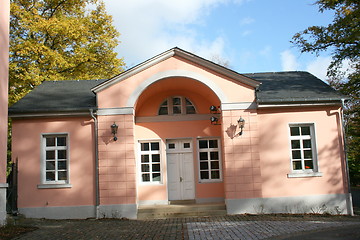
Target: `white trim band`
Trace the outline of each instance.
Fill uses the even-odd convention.
[[[97,114],[98,116],[113,115],[133,115],[134,113],[134,108],[132,107],[125,107],[121,108],[102,108],[97,110]]]
[[[242,102],[238,103],[222,103],[221,108],[221,110],[238,110],[253,109],[257,109],[257,107],[258,107],[256,102]]]

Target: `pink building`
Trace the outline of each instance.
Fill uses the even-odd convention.
[[[6,218],[6,175],[7,153],[7,134],[8,112],[8,77],[9,55],[9,24],[10,4],[10,0],[2,0],[0,3],[0,226],[6,223]]]
[[[9,112],[13,122],[13,159],[18,161],[19,174],[18,199],[19,211],[28,217],[51,218],[126,217],[136,220],[138,207],[142,205],[165,205],[174,200],[192,200],[198,203],[225,202],[228,214],[253,213],[286,213],[327,212],[333,214],[352,214],[351,198],[348,187],[342,128],[342,96],[323,82],[307,72],[288,72],[241,74],[218,65],[178,48],[173,48],[142,63],[113,78],[106,80],[44,82],[21,100],[10,108]]]

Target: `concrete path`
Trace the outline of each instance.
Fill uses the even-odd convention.
[[[191,218],[167,219],[139,221],[141,220],[108,220],[104,219],[98,220],[46,220],[24,219],[18,222],[18,224],[36,226],[40,229],[26,234],[17,239],[39,240],[44,239],[58,240],[71,239],[184,239],[188,240],[213,239],[298,239],[360,239],[360,231],[355,232],[360,226],[360,217],[300,216],[254,215],[236,215],[232,216]],[[352,238],[328,238],[324,236],[333,230],[337,234],[345,231],[353,233]],[[333,232],[330,236],[336,236]],[[318,236],[322,238],[310,238]],[[305,235],[309,237],[302,237]]]

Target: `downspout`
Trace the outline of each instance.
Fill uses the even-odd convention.
[[[342,129],[343,135],[344,153],[346,169],[347,180],[348,186],[348,192],[346,195],[348,206],[348,213],[352,216],[354,215],[353,208],[352,198],[351,189],[350,179],[349,172],[349,166],[348,161],[347,148],[345,132],[345,126],[344,111],[345,99],[341,99],[341,104],[342,106],[341,111],[341,115]]]
[[[95,148],[95,201],[95,216],[97,220],[99,217],[99,207],[100,203],[99,199],[99,161],[98,142],[98,123],[97,119],[94,114],[94,109],[89,109],[91,117],[93,118],[94,122],[94,134],[95,142],[94,140]]]

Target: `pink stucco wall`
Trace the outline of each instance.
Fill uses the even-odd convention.
[[[128,78],[123,80],[116,84],[98,93],[98,103],[100,108],[105,108],[122,107],[126,106],[128,101],[132,94],[138,87],[143,82],[157,74],[157,73],[172,70],[179,70],[193,72],[211,80],[227,97],[229,102],[250,102],[254,101],[254,93],[253,88],[233,80],[224,77],[206,69],[205,68],[186,61],[182,61],[176,58],[170,58],[166,60],[148,68]],[[237,90],[242,89],[241,95]],[[190,85],[188,89],[191,89]]]
[[[282,109],[270,110],[263,110],[259,111],[260,147],[261,162],[262,184],[262,193],[263,197],[272,197],[323,194],[345,193],[346,189],[345,174],[342,169],[345,169],[344,162],[343,144],[341,134],[340,111],[339,107],[325,107],[321,108]],[[288,178],[287,175],[290,171],[290,152],[289,129],[289,123],[314,123],[316,143],[318,157],[319,171],[323,173],[323,177],[295,178]]]
[[[225,161],[224,160],[225,188],[225,195],[227,199],[246,198],[257,198],[262,197],[262,170],[260,164],[259,132],[259,116],[255,110],[232,110],[230,111],[223,111],[222,115],[223,117],[222,131],[224,132],[224,136],[223,140]],[[240,130],[237,125],[237,121],[241,117],[245,120],[245,125],[242,136],[238,134]],[[270,130],[268,134],[273,134]]]
[[[19,174],[18,183],[18,208],[39,207],[62,206],[82,206],[95,204],[94,156],[93,121],[89,118],[65,118],[63,119],[13,120],[13,132],[12,155],[13,161],[18,161],[18,170]],[[71,188],[53,189],[38,189],[37,185],[41,183],[40,174],[40,150],[41,136],[46,133],[68,133],[69,137],[70,161],[70,180]]]
[[[6,178],[7,146],[7,130],[8,108],[8,70],[9,62],[8,64],[9,38],[9,24],[10,4],[10,0],[2,0],[0,3],[0,183],[6,183]]]
[[[136,177],[135,156],[134,133],[134,119],[133,115],[119,115],[115,116],[98,116],[99,126],[99,172],[100,194],[100,205],[125,204],[136,204]],[[114,141],[112,136],[110,126],[115,122],[118,126],[118,140]]]

